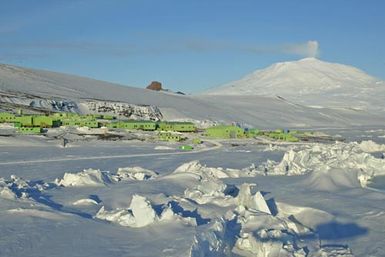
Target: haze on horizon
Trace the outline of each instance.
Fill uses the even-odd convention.
[[[250,0],[244,1],[179,1],[175,0],[159,1],[118,1],[108,2],[100,0],[38,1],[5,0],[0,2],[0,63],[5,63],[34,68],[69,73],[143,88],[153,80],[159,80],[169,89],[195,93],[237,79],[254,70],[264,68],[275,62],[300,59],[306,57],[318,57],[324,60],[355,66],[381,79],[385,79],[385,52],[383,48],[385,37],[383,30],[385,19],[383,13],[385,2],[378,0],[367,2],[355,0],[351,1],[324,1],[320,2],[284,1],[255,2]]]

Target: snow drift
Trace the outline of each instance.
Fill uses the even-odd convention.
[[[137,180],[139,181],[152,179],[158,176],[158,173],[150,170],[139,167],[126,167],[122,168],[118,168],[117,173],[113,174],[108,171],[102,171],[95,169],[86,169],[80,172],[76,173],[65,173],[62,179],[56,179],[55,184],[65,187],[74,187],[97,186],[104,186],[111,183],[116,182],[133,180]]]
[[[157,214],[150,201],[146,197],[134,194],[132,197],[132,201],[128,209],[118,209],[109,211],[105,210],[104,205],[95,216],[95,218],[108,221],[114,223],[124,226],[138,228],[147,226],[155,223],[164,222],[171,222],[180,221],[185,224],[192,225],[196,225],[196,221],[190,218],[185,218],[179,215],[173,211],[170,205],[163,206],[163,212],[159,215]]]
[[[51,186],[47,183],[43,182],[36,182],[34,183],[14,175],[11,175],[10,179],[0,178],[0,197],[4,199],[12,200],[25,199],[29,199],[34,197],[36,198],[40,197],[42,191],[43,191]]]
[[[359,145],[362,151],[370,153],[377,152],[385,152],[385,145],[381,144],[377,144],[377,143],[371,140],[367,140],[369,141],[362,141]]]
[[[147,180],[156,178],[159,174],[151,170],[146,169],[139,167],[126,167],[124,168],[119,168],[113,178],[115,181],[134,180]]]
[[[192,173],[199,176],[203,179],[208,179],[206,180],[215,179],[230,178],[247,177],[251,177],[256,176],[257,172],[252,165],[250,168],[240,169],[234,169],[218,167],[217,168],[211,167],[207,167],[206,165],[202,165],[199,161],[195,160],[187,163],[185,163],[178,167],[173,173],[174,174]]]
[[[99,170],[91,169],[86,169],[81,172],[75,173],[65,173],[62,179],[56,179],[55,182],[57,185],[65,187],[73,187],[94,186],[103,186],[111,182],[111,177],[109,173],[110,172],[104,172]]]
[[[332,215],[310,208],[306,208],[277,203],[278,209],[278,213],[272,214],[272,211],[267,202],[259,191],[254,194],[250,193],[252,185],[246,184],[241,185],[237,201],[233,202],[234,209],[230,210],[222,217],[218,217],[206,227],[195,235],[189,256],[193,257],[202,256],[213,257],[226,256],[230,256],[234,253],[240,256],[274,257],[279,256],[346,256],[353,257],[351,250],[347,247],[342,247],[337,245],[324,247],[320,243],[318,236],[314,231],[315,226],[323,222],[328,222],[333,219]],[[312,217],[303,223],[300,221],[302,217]]]
[[[352,143],[338,143],[330,145],[321,144],[307,145],[302,147],[291,149],[285,153],[280,163],[272,161],[268,161],[257,168],[266,175],[302,175],[311,173],[307,183],[315,189],[328,190],[334,190],[341,187],[365,187],[370,179],[375,176],[385,174],[385,160],[376,158],[362,150],[362,144]]]
[[[256,185],[247,183],[237,186],[225,184],[221,179],[230,177],[249,176],[259,174],[258,168],[253,167],[242,169],[209,168],[195,161],[179,166],[175,172],[162,178],[179,174],[191,174],[195,176],[191,187],[187,189],[181,194],[157,196],[154,203],[150,194],[144,195],[139,192],[134,193],[128,208],[120,206],[113,209],[107,210],[108,202],[103,201],[104,205],[98,210],[94,210],[92,218],[128,228],[142,229],[146,227],[177,223],[184,228],[192,227],[194,233],[188,255],[193,257],[202,256],[213,257],[237,255],[266,257],[281,256],[352,256],[350,249],[346,247],[336,246],[325,247],[321,245],[316,229],[318,225],[334,221],[334,216],[316,209],[294,206],[265,199],[264,193],[260,191]],[[77,173],[65,173],[62,179],[56,181],[56,185],[68,187],[84,187],[101,186],[109,184],[111,188],[118,186],[118,182],[124,180],[139,180],[139,184],[154,183],[143,178],[150,173],[154,181],[163,179],[154,172],[136,167],[119,169],[116,174],[90,169]],[[289,172],[292,163],[297,171],[310,172],[324,176],[324,173],[316,173],[315,165],[321,166],[317,160],[322,160],[330,166],[335,162],[328,154],[326,148],[344,155],[345,151],[350,154],[355,153],[354,159],[358,164],[357,157],[365,153],[355,144],[336,144],[326,147],[306,146],[302,149],[293,150],[293,157],[284,158],[289,169],[285,168],[285,172]],[[0,179],[0,196],[8,200],[31,197],[37,201],[42,198],[42,192],[51,188],[48,184],[43,182],[33,183],[12,175],[11,179]],[[60,219],[66,208],[53,211],[51,207],[43,210],[34,209],[32,204],[30,209],[9,209],[9,213],[47,219]],[[89,198],[84,198],[76,201],[71,201],[71,206],[81,210],[90,210],[92,206],[97,207],[101,201]],[[307,165],[313,163],[310,169],[302,169],[300,165]],[[185,210],[183,204],[193,207],[194,211]],[[301,156],[307,152],[306,158],[296,158],[297,153]],[[205,213],[205,222],[199,221]],[[373,159],[365,156],[360,159],[369,160]],[[315,159],[308,157],[313,155],[320,159]],[[335,157],[340,161],[347,158]]]

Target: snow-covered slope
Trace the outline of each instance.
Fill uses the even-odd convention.
[[[19,103],[28,103],[32,101],[36,103],[47,103],[40,106],[43,107],[52,102],[71,103],[74,110],[79,110],[83,112],[92,111],[88,106],[92,103],[98,102],[98,106],[103,103],[107,107],[114,103],[120,106],[125,104],[134,105],[148,105],[156,107],[147,109],[161,110],[159,114],[155,113],[147,116],[161,116],[165,119],[186,120],[229,122],[237,122],[262,128],[293,127],[345,127],[355,125],[380,125],[385,123],[385,116],[380,113],[373,113],[348,109],[312,108],[297,104],[274,97],[254,96],[231,96],[201,95],[195,96],[181,95],[164,92],[157,92],[149,90],[125,86],[71,75],[0,64],[0,104]],[[142,113],[139,109],[138,113]]]
[[[272,96],[279,96],[292,101],[313,105],[365,108],[369,107],[385,107],[383,100],[385,97],[385,82],[370,76],[364,72],[354,67],[335,63],[330,63],[319,60],[315,58],[307,58],[297,61],[277,63],[264,69],[256,71],[237,81],[234,81],[206,92],[209,95],[249,95]]]

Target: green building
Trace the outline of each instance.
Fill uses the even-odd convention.
[[[14,123],[15,122],[20,123],[21,126],[24,127],[33,127],[33,123],[32,116],[17,116],[16,115]]]
[[[207,129],[206,130],[205,134],[207,137],[216,138],[226,139],[233,138],[241,138],[245,136],[245,133],[243,129],[239,127],[235,126],[219,125],[217,126],[211,127]]]
[[[39,115],[41,116],[33,116],[32,120],[33,122],[33,126],[36,127],[46,128],[59,127],[61,124],[60,120],[57,118],[52,118],[54,117]]]
[[[115,116],[109,115],[100,115],[102,116],[101,119],[110,120],[114,120],[117,118]]]
[[[88,116],[90,116],[95,119],[103,119],[103,115],[101,114],[88,114]]]
[[[60,112],[58,113],[56,113],[52,114],[52,117],[59,118],[67,118],[68,117],[68,113]]]
[[[181,135],[177,133],[167,132],[159,132],[158,136],[159,138],[159,140],[164,141],[174,142],[178,142],[182,140],[182,136]]]
[[[82,127],[97,128],[99,127],[99,125],[98,121],[94,120],[88,120],[72,119],[68,119],[66,120],[62,120],[62,126],[77,126]]]
[[[0,115],[0,122],[4,123],[3,122],[11,123],[15,122],[16,117],[15,116],[14,114],[5,112],[1,112]]]
[[[55,113],[51,115],[51,116],[55,118],[66,119],[73,119],[79,118],[83,117],[81,116],[80,115],[76,113],[66,112],[57,112],[59,113]]]
[[[259,129],[253,128],[248,128],[250,129],[245,129],[245,136],[249,138],[255,137],[256,136],[261,135],[261,131]]]
[[[276,140],[280,140],[290,142],[298,142],[299,140],[294,134],[289,132],[285,132],[284,130],[274,130],[276,131],[271,131],[263,132],[263,135]]]
[[[168,131],[187,132],[195,132],[196,130],[196,126],[191,122],[167,122],[163,121],[157,123],[157,129],[163,131]]]
[[[17,132],[18,132],[22,134],[40,134],[42,131],[43,130],[39,127],[19,127],[17,128]]]
[[[128,129],[131,130],[137,130],[154,131],[156,128],[156,123],[152,121],[141,121],[133,120],[130,120],[126,121],[121,121],[108,123],[107,122],[106,127],[111,128]]]
[[[178,148],[181,150],[187,151],[191,151],[195,148],[193,146],[189,145],[183,145]]]

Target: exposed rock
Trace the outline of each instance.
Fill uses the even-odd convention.
[[[154,90],[155,91],[159,91],[163,90],[162,85],[160,82],[156,81],[152,81],[151,84],[146,87],[146,89]]]
[[[106,114],[117,116],[121,118],[126,118],[138,120],[158,120],[162,119],[162,114],[157,106],[147,105],[140,105],[130,104],[122,102],[99,101],[93,100],[95,101],[89,101],[81,103],[80,105],[82,109],[89,113],[93,113]]]
[[[20,93],[15,95],[0,94],[0,105],[8,106],[12,106],[12,109],[17,109],[22,106],[27,109],[43,111],[64,112],[68,112],[79,113],[79,109],[77,104],[75,101],[68,99],[52,99],[42,98],[35,96],[27,94]]]

